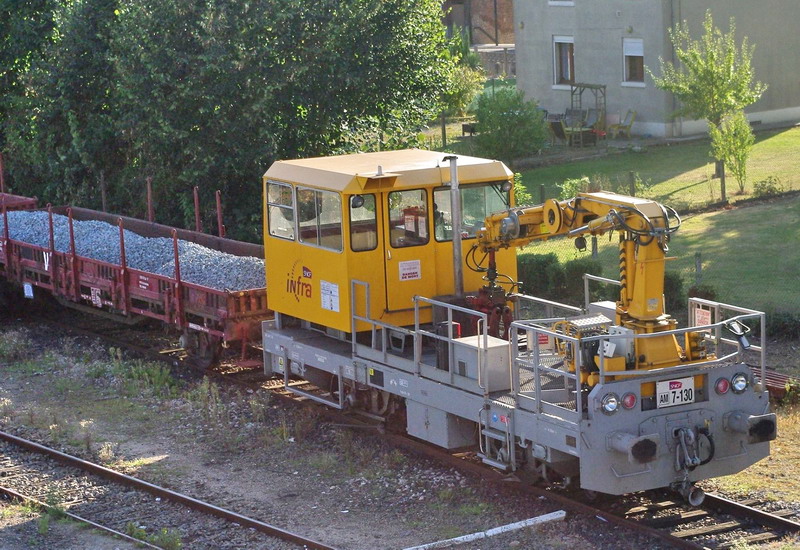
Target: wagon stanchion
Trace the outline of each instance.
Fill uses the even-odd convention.
[[[80,292],[80,283],[78,265],[77,253],[74,232],[73,215],[72,208],[67,208],[70,243],[70,248],[73,294],[73,298],[76,302],[80,302],[81,297]]]
[[[176,317],[175,321],[176,325],[179,329],[185,329],[185,320],[184,315],[181,277],[179,257],[179,249],[177,232],[174,228],[172,231],[174,258],[175,300],[176,312],[175,310]]]
[[[10,258],[11,256],[9,252],[10,244],[9,225],[8,221],[7,208],[4,200],[2,204],[2,209],[4,228],[4,237],[2,243],[2,251],[5,257],[5,269],[7,277],[11,274],[10,265]]]
[[[199,187],[194,185],[193,192],[194,203],[195,221],[195,232],[202,233],[202,228],[200,212],[199,197]]]
[[[217,219],[218,231],[219,237],[223,238],[225,237],[226,229],[223,223],[222,207],[221,200],[221,191],[217,190],[215,195],[216,197],[216,207]]]
[[[57,285],[58,272],[56,268],[56,259],[54,221],[53,218],[52,206],[49,202],[47,205],[49,228],[49,236],[50,270],[51,284],[54,294],[57,294],[58,283]]]
[[[127,315],[129,311],[130,298],[129,289],[129,275],[127,267],[127,262],[125,250],[125,245],[123,221],[122,218],[118,218],[120,250],[120,278],[122,297],[122,310],[125,315]]]
[[[2,152],[0,152],[0,193],[5,193],[5,188],[4,169],[4,165],[3,156]]]
[[[150,222],[154,222],[154,212],[152,196],[152,177],[148,176],[146,179],[146,188],[147,194],[146,198],[147,202],[147,220]]]

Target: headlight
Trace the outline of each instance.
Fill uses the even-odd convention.
[[[612,393],[609,393],[604,396],[601,401],[601,408],[604,413],[609,415],[614,413],[618,410],[619,406],[619,399],[617,395]]]
[[[731,386],[734,392],[735,393],[739,394],[743,392],[747,389],[748,385],[748,377],[743,373],[737,373],[732,377],[731,382]]]

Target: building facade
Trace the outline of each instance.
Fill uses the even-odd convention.
[[[473,44],[505,44],[514,43],[513,0],[446,0],[442,3],[445,14],[444,22],[451,31],[455,26],[469,30]]]
[[[660,75],[659,57],[674,62],[674,53],[667,30],[686,20],[693,38],[700,38],[706,10],[711,10],[715,26],[727,33],[730,18],[735,17],[737,44],[746,36],[755,49],[752,61],[756,80],[766,83],[769,87],[760,100],[745,110],[752,124],[790,123],[800,119],[800,3],[796,0],[707,0],[703,2],[690,0],[515,0],[514,5],[518,86],[528,98],[537,100],[541,107],[552,113],[562,113],[571,106],[571,83],[601,84],[606,86],[606,113],[609,124],[618,121],[629,110],[637,111],[632,133],[664,137],[682,137],[706,132],[706,122],[675,118],[671,115],[679,106],[674,97],[656,88],[648,70]]]

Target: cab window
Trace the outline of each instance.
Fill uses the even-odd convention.
[[[350,245],[352,250],[357,252],[362,251],[374,250],[377,246],[377,223],[376,202],[374,194],[352,195],[349,200],[350,224]]]
[[[390,241],[391,247],[398,248],[422,245],[429,243],[429,236],[427,216],[427,199],[425,189],[418,190],[396,191],[388,194],[389,208]]]
[[[296,193],[297,197],[297,216],[300,242],[340,252],[343,248],[341,199],[338,193],[318,190],[309,188],[297,187]]]
[[[462,208],[461,226],[462,230],[462,238],[474,238],[482,227],[485,219],[490,213],[508,208],[508,192],[500,190],[503,182],[496,182],[491,184],[487,184],[463,186],[459,188]],[[452,240],[452,221],[451,190],[447,187],[434,190],[434,234],[437,241],[447,241]]]
[[[268,231],[271,236],[278,237],[291,240],[295,240],[294,208],[292,188],[290,185],[274,182],[268,182],[267,187],[267,205]]]

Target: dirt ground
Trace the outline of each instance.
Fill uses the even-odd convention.
[[[207,379],[176,380],[164,367],[132,360],[92,342],[50,333],[7,319],[0,327],[0,427],[102,463],[136,476],[338,547],[352,549],[399,549],[473,533],[558,510],[545,500],[521,500],[442,466],[389,448],[377,434],[324,423],[312,409],[282,405],[263,390],[227,391]],[[643,540],[594,518],[568,516],[566,521],[527,529],[458,548],[498,549],[503,548],[654,548],[652,541]],[[74,537],[73,548],[126,548],[120,541],[84,540],[87,532],[72,526],[53,526],[44,534],[39,533],[37,519],[18,509],[1,513],[0,544],[3,548],[70,548],[60,543]],[[799,491],[779,493],[780,500],[800,501]],[[765,471],[782,468],[780,456],[774,456]],[[797,447],[781,440],[776,448]]]

